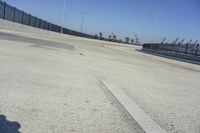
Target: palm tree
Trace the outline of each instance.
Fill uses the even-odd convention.
[[[130,39],[131,38],[127,37],[125,39],[126,43],[129,43]]]
[[[117,39],[116,35],[113,35],[113,41],[116,41],[116,37]]]
[[[113,33],[111,31],[111,34],[109,36],[109,41],[113,41]]]
[[[112,41],[112,37],[113,36],[109,35],[109,41]]]
[[[134,44],[134,39],[131,39],[131,43]]]
[[[99,34],[99,39],[102,40],[103,38],[103,33],[101,31]]]

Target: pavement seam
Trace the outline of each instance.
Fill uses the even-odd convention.
[[[100,81],[112,94],[122,105],[133,119],[135,120],[146,133],[166,133],[166,131],[160,127],[157,123],[152,120],[149,115],[144,112],[136,103],[135,101],[134,101],[130,98],[121,90],[119,88],[114,82],[104,79],[100,79]]]

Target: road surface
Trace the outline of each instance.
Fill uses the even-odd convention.
[[[189,133],[199,133],[200,129],[200,66],[192,64],[151,55],[138,51],[142,47],[134,46],[126,46],[105,42],[70,36],[42,35],[31,33],[16,32],[8,30],[0,30],[0,111],[0,115],[4,115],[9,121],[17,121],[20,125],[19,131],[24,132],[35,132],[40,133],[47,132],[51,133],[78,132],[99,132],[120,133],[135,132],[139,133],[144,131],[139,124],[133,119],[113,95],[100,83],[100,79],[107,79],[115,82],[124,93],[130,98],[163,129],[167,132]]]

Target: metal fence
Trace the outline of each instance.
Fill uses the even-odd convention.
[[[143,49],[148,49],[160,51],[163,51],[171,53],[182,54],[186,55],[199,56],[200,58],[200,45],[197,40],[195,43],[191,43],[191,41],[187,43],[183,43],[185,44],[178,42],[180,43],[175,44],[177,43],[168,44],[170,43],[150,44],[151,43],[147,44],[143,44]]]
[[[7,4],[7,3],[0,1],[0,18],[11,21],[22,24],[38,28],[51,31],[57,32],[61,32],[61,26],[59,26],[55,24],[48,22],[37,17],[33,16],[30,14],[24,12],[12,6]],[[96,38],[92,35],[87,34],[75,31],[69,29],[63,28],[63,34],[67,34],[76,36],[88,38],[94,39]]]

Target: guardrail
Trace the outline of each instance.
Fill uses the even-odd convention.
[[[0,1],[0,18],[11,21],[22,24],[38,28],[42,29],[56,32],[60,33],[61,31],[61,26],[59,26],[55,24],[48,22],[30,14],[26,13],[25,12],[18,9],[17,8],[10,5],[5,2]],[[92,35],[87,34],[76,31],[71,30],[66,28],[63,28],[63,34],[67,34],[76,36],[88,38],[94,39],[96,38]]]

